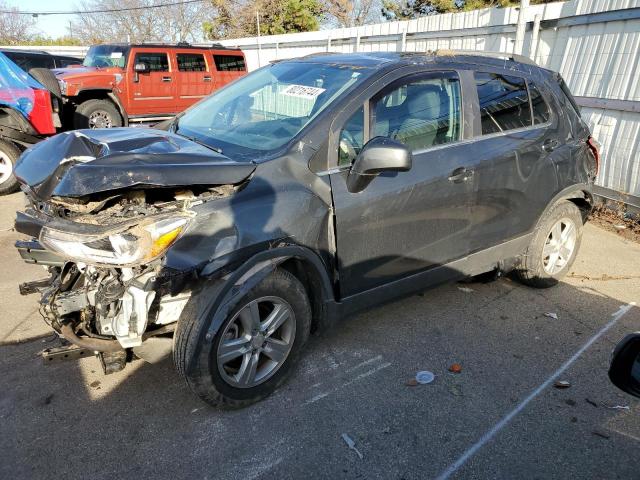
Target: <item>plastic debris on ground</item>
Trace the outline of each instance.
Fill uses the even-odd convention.
[[[448,370],[453,373],[458,374],[462,372],[462,368],[461,364],[457,363],[455,363],[451,365]]]
[[[455,396],[463,396],[463,394],[462,387],[459,385],[452,385],[448,387],[449,392]]]
[[[568,388],[571,386],[570,382],[562,380],[561,381],[557,381],[554,383],[554,387],[559,389],[563,389]]]
[[[459,290],[466,293],[471,293],[475,292],[475,290],[471,288],[465,287],[457,287],[458,289]]]
[[[559,318],[557,314],[552,312],[551,312],[544,313],[544,316],[550,318],[557,320]]]
[[[630,412],[630,406],[626,405],[615,405],[613,406],[607,406],[605,407],[609,409],[622,410],[629,410]]]
[[[363,459],[363,454],[359,451],[355,445],[355,441],[346,433],[342,433],[342,437],[345,442],[349,448],[350,449],[356,452],[356,453],[361,460]]]
[[[416,381],[420,384],[427,384],[432,383],[435,378],[435,376],[432,372],[428,371],[421,371],[416,374]]]

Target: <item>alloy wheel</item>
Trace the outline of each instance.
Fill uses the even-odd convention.
[[[10,179],[13,171],[13,164],[9,157],[6,153],[0,151],[0,184],[4,183]]]
[[[93,129],[102,128],[113,128],[112,120],[108,112],[101,110],[96,110],[90,114],[89,119],[89,128]]]
[[[252,300],[235,314],[224,330],[216,354],[218,369],[225,382],[236,388],[251,388],[268,380],[285,362],[292,348],[295,338],[296,323],[293,308],[281,297],[268,296]]]
[[[577,237],[577,229],[573,221],[568,218],[562,218],[555,223],[551,229],[545,242],[542,253],[544,271],[549,275],[554,275],[561,271],[570,261],[574,253]]]

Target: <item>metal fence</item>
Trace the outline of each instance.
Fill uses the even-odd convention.
[[[518,8],[493,8],[453,14],[434,15],[412,20],[305,33],[224,40],[223,45],[240,47],[245,53],[250,71],[277,59],[290,58],[318,52],[423,51],[442,49],[458,49],[523,53],[534,59],[538,64],[561,73],[582,107],[582,115],[603,147],[603,159],[598,180],[601,195],[615,197],[622,195],[625,201],[640,207],[640,0],[574,0],[527,7],[522,13]],[[63,54],[83,54],[87,47],[31,47]],[[518,20],[525,27],[522,36],[517,35]]]

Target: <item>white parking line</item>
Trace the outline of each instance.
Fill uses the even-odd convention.
[[[570,358],[544,382],[531,393],[518,405],[487,432],[473,445],[460,456],[457,461],[452,464],[441,473],[436,480],[446,480],[457,471],[487,443],[517,415],[535,398],[570,367],[587,349],[620,320],[636,303],[632,303],[621,306],[618,311],[612,314],[612,319],[600,330],[593,336]]]
[[[310,399],[305,402],[306,404],[313,403],[326,397],[332,393],[337,391],[352,384],[357,381],[362,379],[375,373],[378,371],[391,366],[391,363],[387,362],[377,366],[370,370],[366,371],[350,380],[344,383],[339,387],[316,395]]]

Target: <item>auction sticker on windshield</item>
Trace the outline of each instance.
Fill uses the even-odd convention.
[[[300,85],[291,84],[279,93],[285,95],[309,99],[314,99],[326,90],[322,88]]]

